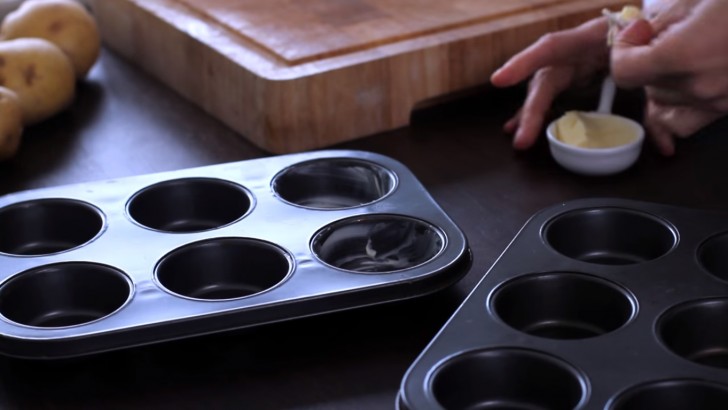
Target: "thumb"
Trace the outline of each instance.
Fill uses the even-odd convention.
[[[616,39],[615,47],[628,47],[648,45],[655,36],[655,33],[650,23],[644,19],[638,19],[627,25],[624,29],[620,31]]]
[[[643,19],[639,19],[630,24],[618,34],[611,50],[611,69],[612,75],[617,85],[626,88],[633,88],[643,86],[647,84],[658,75],[659,68],[652,57],[654,48],[650,45],[656,35],[650,23]]]

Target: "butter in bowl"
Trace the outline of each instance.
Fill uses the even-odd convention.
[[[574,111],[569,111],[549,125],[546,131],[551,153],[555,160],[563,167],[573,172],[584,175],[593,176],[612,175],[624,171],[633,165],[640,155],[645,133],[644,128],[638,123],[628,118],[609,113]]]

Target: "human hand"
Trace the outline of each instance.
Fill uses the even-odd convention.
[[[526,149],[534,144],[542,130],[546,115],[554,100],[559,94],[570,87],[588,83],[597,73],[607,70],[609,62],[609,50],[606,43],[606,37],[608,26],[605,18],[601,17],[589,21],[577,27],[544,35],[536,42],[510,59],[491,76],[491,83],[497,87],[506,87],[518,84],[532,76],[529,84],[527,97],[522,107],[503,127],[506,132],[514,134],[513,144],[516,149]]]
[[[728,14],[728,3],[724,0],[674,0],[652,2],[645,11],[649,21],[640,20],[631,24],[619,34],[612,50],[611,61],[611,72],[616,83],[623,88],[645,87],[647,101],[644,122],[649,134],[661,153],[668,156],[674,154],[674,139],[689,136],[728,113],[728,55],[722,51],[728,41],[728,28],[723,21]]]

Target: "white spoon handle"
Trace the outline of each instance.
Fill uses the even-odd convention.
[[[616,86],[611,76],[612,75],[607,75],[603,80],[599,103],[597,110],[597,112],[601,113],[608,114],[612,112],[612,107],[615,96],[616,90]]]

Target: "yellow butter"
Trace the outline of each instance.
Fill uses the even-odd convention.
[[[569,111],[560,118],[556,123],[554,129],[554,136],[559,140],[565,143],[576,146],[586,148],[608,148],[626,144],[636,139],[638,135],[635,129],[629,123],[614,116],[608,115],[591,115],[577,111]]]
[[[624,6],[619,15],[620,19],[625,22],[630,22],[642,18],[642,13],[641,9],[635,6]]]

